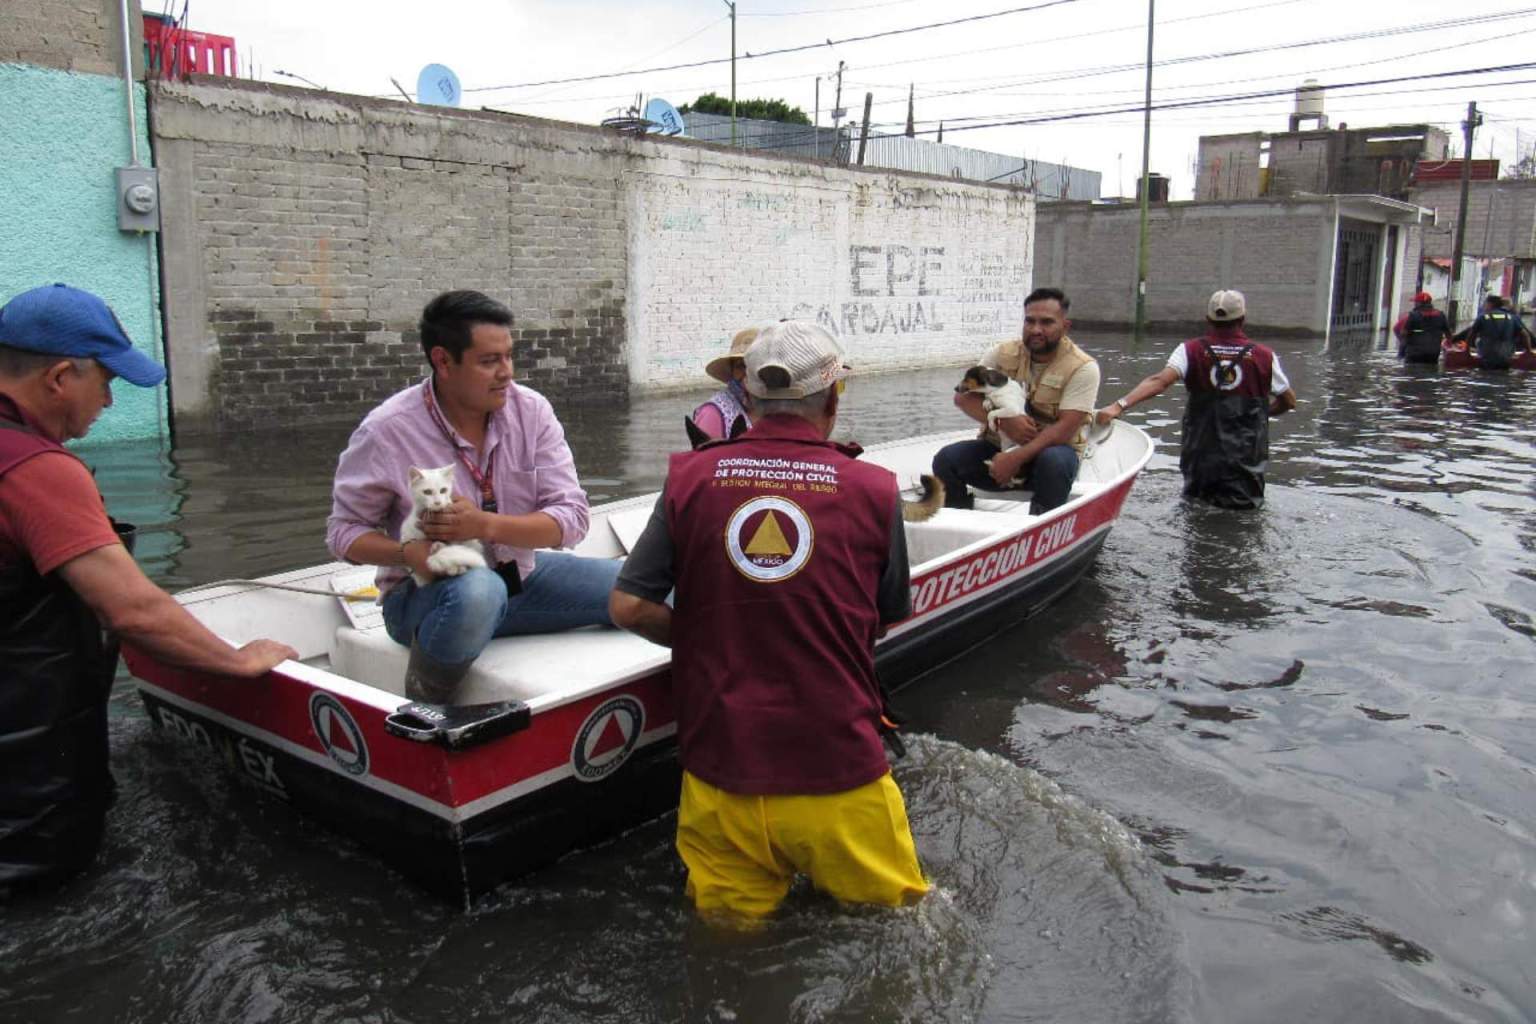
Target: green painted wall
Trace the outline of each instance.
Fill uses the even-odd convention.
[[[95,292],[111,305],[137,346],[157,361],[164,362],[155,235],[123,232],[117,228],[114,168],[130,163],[131,154],[122,79],[15,64],[0,64],[0,233],[0,302],[37,285],[62,282]],[[85,444],[168,436],[165,386],[147,390],[117,381],[113,405],[97,422]],[[151,163],[142,85],[135,85],[141,163]]]

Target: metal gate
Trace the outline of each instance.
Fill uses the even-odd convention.
[[[1380,231],[1376,225],[1346,226],[1341,221],[1330,324],[1333,332],[1367,331],[1372,327],[1376,290],[1375,282]]]

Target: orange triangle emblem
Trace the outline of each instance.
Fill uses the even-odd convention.
[[[793,554],[793,550],[788,543],[772,511],[768,511],[743,552],[750,556],[788,556]]]

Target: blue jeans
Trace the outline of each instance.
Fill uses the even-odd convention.
[[[978,439],[948,444],[935,455],[932,468],[945,487],[947,507],[970,508],[973,500],[968,491],[967,486],[994,492],[1005,490],[994,482],[985,463],[1001,451],[996,445],[986,440]],[[1081,462],[1075,450],[1071,445],[1054,445],[1041,450],[1033,461],[1021,467],[1024,485],[1032,488],[1031,514],[1041,514],[1067,502]]]
[[[549,633],[593,625],[612,625],[607,603],[623,560],[581,557],[561,552],[539,551],[534,571],[525,579],[519,594],[509,597],[504,581],[490,569],[474,568],[457,577],[440,578],[423,587],[409,577],[388,592],[381,605],[388,636],[404,646],[416,641],[429,657],[444,664],[459,664],[477,658],[493,637]]]

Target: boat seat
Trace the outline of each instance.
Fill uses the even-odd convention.
[[[905,523],[909,562],[915,567],[941,557],[975,542],[1000,535],[1020,528],[1023,520],[1019,515],[1001,511],[946,509],[929,520]]]
[[[477,703],[511,699],[526,700],[565,693],[578,693],[602,684],[646,673],[667,660],[668,651],[626,631],[605,627],[592,627],[558,633],[493,639],[466,676],[459,695],[459,703]],[[337,674],[402,696],[410,649],[394,642],[382,628],[363,630],[345,626],[336,629],[330,669]]]

